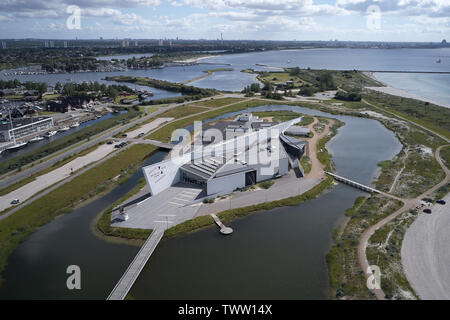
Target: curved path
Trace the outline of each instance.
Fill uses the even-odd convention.
[[[450,242],[450,193],[445,197],[446,205],[437,204],[432,207],[433,214],[421,214],[408,229],[404,238],[401,250],[401,255],[403,268],[409,282],[421,299],[429,300],[427,299],[438,300],[443,299],[450,300],[450,251],[447,249]]]
[[[401,208],[385,218],[370,227],[361,235],[360,240],[358,247],[358,258],[360,265],[365,273],[366,279],[372,274],[366,272],[369,266],[366,254],[366,250],[370,237],[379,229],[388,223],[401,214],[407,211],[420,205],[420,201],[421,199],[430,195],[438,189],[446,184],[450,181],[450,171],[444,164],[440,156],[440,150],[449,145],[443,145],[436,149],[435,154],[435,158],[444,171],[446,176],[441,182],[414,199],[401,199],[405,203]],[[377,299],[381,300],[385,300],[385,295],[382,289],[375,289],[373,291]]]

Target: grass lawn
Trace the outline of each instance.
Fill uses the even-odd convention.
[[[241,110],[245,110],[246,108],[268,104],[266,101],[258,100],[253,100],[246,102],[238,103],[234,105],[224,108],[225,109],[212,110],[208,112],[193,116],[170,123],[148,136],[146,138],[164,142],[168,142],[171,140],[172,132],[177,129],[186,127],[193,124],[194,121],[201,121],[221,115],[227,113]]]
[[[160,118],[165,117],[171,117],[176,119],[201,112],[207,111],[207,109],[201,107],[197,107],[192,105],[183,105],[185,106],[180,106],[169,110],[157,116]]]
[[[243,98],[211,98],[210,100],[204,101],[196,102],[197,105],[215,108],[219,107],[244,100]]]

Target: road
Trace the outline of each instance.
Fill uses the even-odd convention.
[[[358,260],[363,271],[365,272],[366,278],[368,278],[371,274],[366,272],[369,266],[366,254],[366,249],[370,238],[377,230],[381,228],[401,214],[420,205],[420,200],[425,197],[429,197],[433,192],[450,182],[450,171],[444,164],[440,156],[440,150],[449,145],[443,145],[436,149],[435,154],[435,158],[444,171],[446,176],[441,182],[428,190],[416,198],[412,199],[401,199],[404,203],[402,207],[398,210],[393,213],[370,227],[361,235],[358,247]],[[382,289],[375,289],[373,291],[377,299],[381,300],[385,300],[385,295]]]
[[[0,196],[0,212],[10,207],[13,199],[18,199],[22,202],[27,200],[40,191],[70,176],[71,174],[94,162],[98,161],[110,153],[116,150],[113,145],[104,144],[85,155],[76,158],[64,165],[38,177],[33,181],[30,182],[25,185],[14,190],[5,195]]]
[[[422,213],[413,223],[406,232],[402,245],[401,251],[402,263],[405,274],[409,282],[421,299],[446,300],[450,300],[450,251],[448,248],[450,241],[450,193],[444,198],[446,205],[435,204],[432,208],[432,214],[428,214]]]

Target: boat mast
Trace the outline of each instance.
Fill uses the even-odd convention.
[[[16,145],[16,141],[13,128],[13,124],[11,116],[11,111],[9,108],[9,115],[11,127],[11,131],[14,143],[14,145]]]

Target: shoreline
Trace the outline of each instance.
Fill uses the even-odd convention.
[[[372,79],[378,81],[385,86],[379,87],[365,87],[365,89],[376,91],[381,93],[388,94],[405,98],[413,99],[425,102],[436,105],[441,107],[450,108],[450,103],[446,103],[438,102],[433,100],[416,94],[403,89],[392,86],[385,82],[381,81],[376,78],[372,72],[365,72],[363,73]]]
[[[203,56],[195,58],[191,58],[183,60],[174,60],[173,63],[197,63],[202,60],[215,57],[217,57],[220,55],[212,55],[208,56]]]

